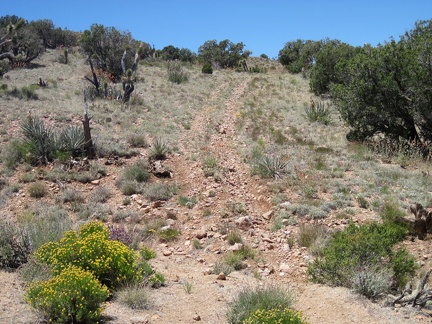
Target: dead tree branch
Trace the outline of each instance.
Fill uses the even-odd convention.
[[[85,79],[89,81],[89,82],[93,84],[96,90],[97,95],[99,98],[100,92],[100,83],[94,70],[93,64],[91,59],[89,57],[89,63],[91,68],[92,76],[93,79],[88,78],[90,77],[85,76]]]
[[[417,306],[424,307],[428,301],[432,301],[432,291],[427,287],[425,287],[432,272],[431,268],[418,283],[417,288],[412,292],[408,295],[404,295],[407,293],[406,291],[402,292],[401,296],[396,297],[392,296],[393,300],[389,303],[393,306],[397,304],[404,306],[410,305],[414,307]]]

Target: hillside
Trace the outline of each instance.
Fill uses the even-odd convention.
[[[3,189],[0,198],[0,219],[18,223],[34,212],[67,213],[75,226],[91,219],[98,219],[116,227],[123,226],[132,236],[141,234],[142,242],[152,247],[158,255],[151,264],[167,278],[167,286],[149,291],[154,306],[147,310],[133,310],[109,300],[104,313],[107,323],[225,323],[228,304],[245,287],[274,284],[291,290],[296,298],[295,308],[302,310],[309,323],[428,323],[431,318],[416,309],[383,307],[346,289],[313,284],[307,280],[307,266],[314,258],[313,251],[298,244],[300,225],[322,225],[332,231],[344,229],[350,221],[357,223],[380,221],[379,213],[385,202],[394,201],[406,214],[406,219],[413,221],[415,217],[407,212],[409,205],[416,202],[429,203],[432,183],[430,162],[399,156],[388,159],[372,153],[363,146],[346,142],[345,135],[347,131],[334,110],[331,125],[311,123],[305,118],[305,109],[312,100],[321,101],[308,93],[308,81],[300,75],[289,74],[277,62],[251,57],[249,65],[265,66],[267,73],[238,73],[231,70],[217,70],[211,75],[202,74],[199,65],[184,66],[188,81],[179,85],[168,82],[166,63],[150,60],[141,62],[131,104],[125,105],[116,100],[95,100],[88,103],[93,136],[102,158],[65,164],[55,162],[43,167],[32,167],[22,162],[14,171],[6,170],[5,163],[1,164]],[[83,90],[92,85],[83,78],[91,72],[80,53],[71,51],[68,65],[57,62],[62,51],[51,50],[35,61],[35,68],[10,70],[0,82],[10,89],[37,84],[41,78],[48,86],[36,89],[38,100],[27,100],[9,96],[0,97],[1,156],[7,155],[13,140],[22,137],[20,122],[29,114],[40,117],[45,124],[57,129],[70,125],[80,126],[84,107]],[[16,272],[1,271],[0,323],[37,323],[37,315],[22,301],[23,283]],[[123,195],[121,180],[123,171],[138,161],[147,161],[154,151],[157,140],[169,147],[168,158],[155,167],[164,171],[165,177],[156,177],[154,172],[145,188],[140,193]],[[241,270],[231,272],[224,280],[211,272],[234,247],[227,242],[228,233],[240,234],[243,244],[255,251],[255,258],[243,261]],[[274,178],[263,178],[253,172],[250,160],[259,155],[282,158],[289,171]],[[424,241],[407,239],[401,243],[411,251],[424,272],[432,268],[430,235]],[[173,228],[180,232],[174,240],[161,241],[160,237],[148,233],[159,224]],[[28,188],[36,182],[46,185],[49,193],[40,199],[30,197]],[[175,188],[171,199],[151,199],[159,189]],[[66,199],[66,193],[83,197],[77,200]],[[192,285],[189,294],[184,287]]]

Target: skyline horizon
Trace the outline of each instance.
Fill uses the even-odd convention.
[[[159,50],[170,45],[180,48],[186,48],[197,54],[200,46],[209,40],[221,41],[227,39],[234,43],[243,43],[246,50],[252,51],[252,57],[265,54],[270,58],[277,58],[280,50],[289,42],[299,39],[318,41],[325,39],[339,40],[352,46],[362,46],[367,43],[374,47],[394,39],[398,40],[401,35],[412,29],[418,20],[431,20],[432,3],[425,0],[414,1],[407,6],[403,0],[387,0],[376,3],[369,0],[358,3],[351,3],[347,5],[342,0],[336,0],[325,3],[313,0],[303,2],[270,0],[265,4],[256,0],[246,1],[242,0],[232,3],[227,0],[220,0],[215,7],[213,2],[192,0],[181,3],[169,0],[163,4],[144,1],[131,1],[134,10],[125,16],[114,14],[115,2],[110,0],[96,0],[90,2],[97,10],[86,9],[89,1],[78,0],[63,10],[59,10],[65,5],[49,0],[40,3],[17,0],[12,3],[1,0],[4,15],[15,15],[30,21],[44,19],[50,19],[55,27],[80,32],[90,29],[92,24],[99,24],[108,27],[113,27],[120,31],[130,32],[134,39],[147,43]],[[199,14],[208,10],[212,14],[207,18]],[[307,12],[307,15],[291,15],[298,12]],[[225,5],[232,10],[225,10]],[[151,12],[151,15],[141,13]],[[371,12],[370,7],[375,7]]]

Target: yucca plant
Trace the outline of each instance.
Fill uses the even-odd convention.
[[[254,160],[253,165],[253,172],[259,175],[264,178],[274,178],[276,179],[280,178],[287,173],[287,162],[280,157],[274,156],[260,156]]]
[[[331,113],[330,108],[331,104],[320,101],[316,103],[312,100],[310,106],[305,106],[305,111],[306,117],[309,121],[314,122],[323,123],[321,124],[327,125],[331,123]]]
[[[41,164],[46,165],[53,157],[55,150],[55,135],[52,129],[44,125],[44,123],[38,118],[30,115],[21,123],[21,129],[26,140],[23,146],[25,148],[25,152],[22,152],[23,155],[30,155],[23,158],[27,158],[34,164]]]
[[[56,145],[58,150],[70,153],[72,157],[76,157],[83,153],[85,141],[83,129],[79,127],[75,126],[70,126],[63,130],[62,130],[58,137]]]
[[[163,141],[160,139],[156,139],[153,143],[152,147],[150,151],[149,157],[152,159],[157,160],[164,160],[169,152],[169,148],[167,144]]]

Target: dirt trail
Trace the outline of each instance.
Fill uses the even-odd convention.
[[[285,286],[296,294],[296,308],[302,310],[310,323],[405,323],[422,322],[412,314],[398,314],[389,308],[383,308],[342,288],[334,288],[309,284],[305,280],[305,268],[296,265],[288,276],[281,276],[277,273],[257,279],[250,269],[233,272],[224,280],[217,280],[216,274],[208,274],[214,263],[218,262],[229,247],[222,237],[216,235],[216,230],[225,220],[220,218],[219,213],[229,201],[241,199],[249,216],[254,220],[251,227],[256,235],[268,230],[269,222],[262,219],[261,214],[269,209],[269,205],[264,197],[263,189],[250,174],[250,170],[238,153],[235,126],[235,118],[241,103],[241,98],[248,84],[249,79],[238,84],[223,104],[224,114],[223,122],[208,140],[205,152],[216,155],[221,168],[228,170],[220,181],[204,177],[200,162],[188,160],[187,156],[179,154],[170,160],[170,165],[175,169],[175,177],[182,185],[182,190],[188,195],[203,195],[204,199],[186,214],[179,214],[178,219],[182,226],[182,239],[173,243],[155,246],[159,256],[152,264],[168,278],[167,287],[151,292],[156,304],[151,311],[133,312],[110,304],[106,312],[113,317],[111,323],[211,323],[226,323],[225,315],[229,304],[242,288],[258,285],[275,284]],[[201,112],[196,115],[186,138],[181,141],[183,145],[188,145],[197,138],[204,135],[208,127],[214,127],[208,115],[208,108],[213,106],[222,91],[226,90],[227,84],[222,84],[212,94]],[[282,250],[277,248],[273,250],[263,251],[263,255],[271,264],[276,259],[284,259]],[[200,240],[205,248],[201,250],[194,250],[190,244],[202,231],[208,236]],[[242,230],[242,236],[247,245],[253,243],[256,237],[250,237],[248,230]],[[203,217],[201,211],[208,207],[213,211],[211,216]],[[214,198],[206,196],[211,189],[217,193]],[[186,291],[185,284],[190,284],[192,288],[189,295]],[[286,257],[285,262],[293,262],[297,260]],[[167,256],[162,255],[168,250],[173,252]],[[296,255],[302,252],[293,251],[291,255]]]

